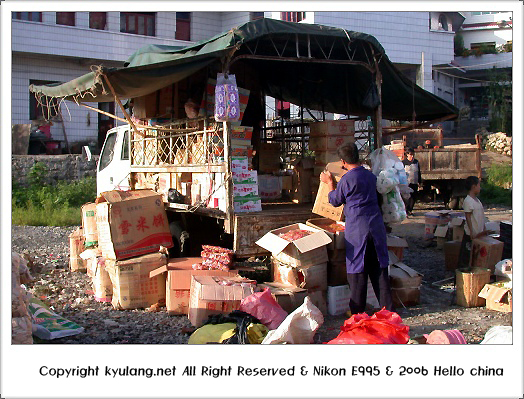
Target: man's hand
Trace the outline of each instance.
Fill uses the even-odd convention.
[[[335,186],[333,178],[330,171],[323,171],[320,175],[320,181],[328,185],[329,190],[332,191],[335,189]]]

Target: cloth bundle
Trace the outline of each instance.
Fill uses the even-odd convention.
[[[236,79],[235,75],[230,75],[226,76],[223,74],[217,74],[217,82],[215,90],[215,119],[217,122],[238,121],[240,116],[240,108],[238,88],[236,83]]]

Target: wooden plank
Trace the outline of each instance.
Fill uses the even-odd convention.
[[[277,210],[257,212],[257,213],[235,214],[234,233],[234,242],[233,246],[236,256],[245,257],[268,254],[267,251],[255,244],[256,241],[271,230],[299,222],[304,223],[309,219],[315,217],[310,207],[302,207],[291,205],[289,207]]]

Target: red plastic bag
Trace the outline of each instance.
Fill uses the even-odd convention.
[[[243,311],[257,318],[263,324],[271,330],[276,329],[282,322],[286,318],[288,314],[276,301],[273,297],[269,288],[265,288],[263,291],[254,293],[243,299],[242,299],[239,310]]]
[[[341,333],[334,339],[326,343],[329,344],[406,344],[409,339],[409,327],[402,324],[402,320],[398,314],[387,310],[384,308],[377,312],[371,317],[365,313],[357,314],[346,320],[341,328]]]

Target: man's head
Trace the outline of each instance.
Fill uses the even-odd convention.
[[[472,192],[477,195],[480,191],[480,180],[478,177],[474,176],[470,176],[465,179],[465,183],[467,191],[471,193]]]
[[[414,152],[413,148],[407,148],[405,152],[406,158],[408,161],[412,161],[414,158]]]
[[[337,149],[337,153],[340,158],[340,159],[349,164],[358,164],[359,162],[359,156],[358,149],[355,143],[346,143]]]

